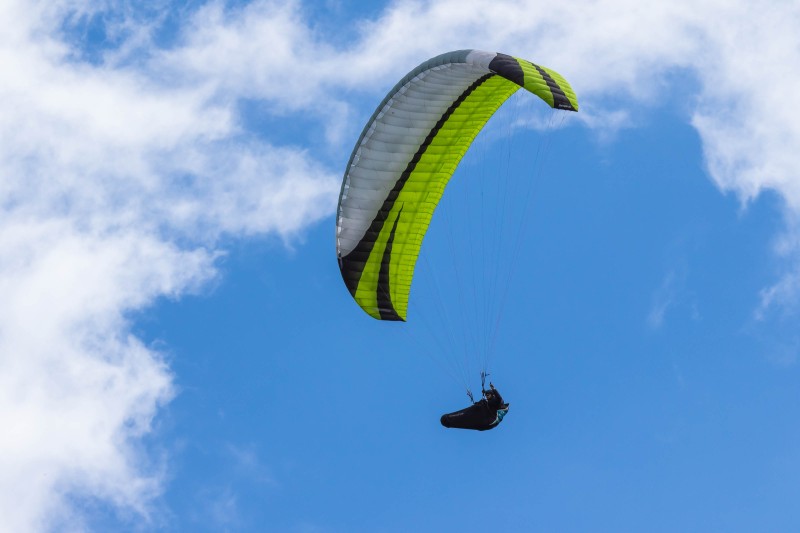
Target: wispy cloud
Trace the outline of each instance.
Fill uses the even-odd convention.
[[[800,291],[800,269],[796,272],[790,272],[785,275],[775,284],[769,287],[763,289],[760,293],[760,303],[755,312],[755,318],[758,320],[765,320],[768,311],[777,307],[781,308],[785,310],[794,311],[796,308]]]
[[[667,274],[659,287],[654,293],[651,308],[647,318],[647,324],[652,329],[659,329],[663,326],[667,310],[675,304],[676,295],[675,292],[675,273],[671,271]]]
[[[224,532],[240,530],[243,526],[239,498],[236,492],[229,486],[222,488],[202,490],[198,497],[201,503],[197,511],[196,520],[205,527],[211,525],[215,530]]]
[[[667,271],[660,284],[653,292],[650,309],[646,319],[647,327],[653,330],[660,330],[665,326],[668,314],[678,311],[684,313],[686,318],[696,321],[701,320],[696,297],[693,292],[687,289],[686,282],[688,274],[686,265],[682,261],[678,261],[676,265]]]
[[[237,475],[253,483],[275,486],[277,482],[270,470],[263,462],[259,454],[255,445],[240,445],[228,444],[226,448],[227,452],[233,461],[234,471]]]
[[[754,318],[758,321],[765,321],[769,317],[777,314],[781,319],[796,316],[798,311],[798,302],[800,302],[800,213],[789,214],[790,221],[785,232],[776,238],[774,245],[775,254],[783,260],[788,267],[780,279],[772,285],[761,290],[759,304],[754,314]]]

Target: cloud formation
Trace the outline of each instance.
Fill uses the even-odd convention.
[[[130,334],[130,312],[147,307],[160,297],[178,297],[212,279],[220,238],[272,234],[288,240],[333,211],[341,168],[331,168],[329,145],[342,152],[371,108],[354,100],[367,95],[372,102],[415,64],[442,51],[476,47],[522,55],[556,68],[570,79],[580,96],[585,125],[600,129],[613,116],[613,127],[634,122],[637,108],[669,102],[684,108],[700,136],[710,176],[723,192],[733,192],[746,203],[768,188],[783,197],[788,221],[800,211],[800,160],[794,147],[800,144],[800,74],[788,66],[800,64],[800,6],[791,2],[678,1],[645,5],[635,0],[577,0],[565,2],[458,0],[392,2],[375,20],[353,20],[352,41],[343,43],[315,28],[301,2],[256,1],[235,7],[212,1],[186,13],[163,2],[164,11],[135,12],[124,2],[75,0],[35,3],[9,0],[0,5],[0,159],[0,296],[0,412],[13,437],[1,441],[0,528],[18,531],[46,529],[49,524],[71,519],[80,528],[80,513],[68,504],[74,494],[97,498],[144,514],[163,486],[159,469],[142,454],[137,444],[161,406],[173,395],[171,374],[161,355]],[[777,302],[791,302],[798,289],[796,269],[763,293],[763,310]],[[286,119],[308,121],[322,136],[286,139],[280,128]],[[256,101],[263,120],[259,128],[249,126],[243,104]],[[84,29],[91,23],[103,27],[105,40],[93,43]],[[786,238],[788,258],[798,256],[800,238]],[[159,33],[173,23],[169,41],[159,45]]]
[[[214,276],[219,237],[272,234],[287,240],[332,210],[339,180],[300,147],[267,143],[243,130],[237,116],[237,99],[247,95],[169,75],[162,59],[143,65],[115,59],[96,65],[75,59],[82,53],[64,39],[64,21],[94,15],[80,2],[53,3],[46,7],[7,1],[0,10],[0,56],[4,66],[0,88],[0,171],[3,177],[0,187],[0,293],[4,303],[0,315],[0,410],[7,438],[0,440],[0,529],[12,531],[46,530],[55,525],[82,528],[82,517],[74,501],[98,498],[145,516],[163,485],[163,468],[142,452],[139,439],[148,432],[157,410],[173,396],[172,375],[161,354],[131,334],[130,314],[164,297],[176,297],[197,289]]]

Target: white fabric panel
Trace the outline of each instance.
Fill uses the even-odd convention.
[[[383,107],[371,124],[356,150],[351,165],[346,174],[343,188],[337,225],[337,250],[340,257],[346,256],[354,249],[363,237],[392,189],[427,136],[441,117],[458,97],[476,80],[489,72],[488,63],[495,54],[471,52],[467,58],[468,63],[453,63],[435,67],[422,72],[399,89]]]

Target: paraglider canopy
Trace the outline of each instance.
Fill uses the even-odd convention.
[[[577,98],[567,81],[553,70],[509,55],[475,50],[461,50],[443,54],[426,61],[410,72],[388,93],[370,118],[356,144],[346,168],[337,209],[336,243],[339,266],[345,284],[359,306],[376,319],[406,321],[410,288],[421,245],[435,209],[451,176],[478,133],[494,113],[513,93],[522,88],[537,96],[552,108],[573,111],[578,109]]]

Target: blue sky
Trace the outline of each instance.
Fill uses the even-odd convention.
[[[769,237],[776,229],[775,205],[765,196],[743,215],[735,198],[720,196],[696,165],[656,155],[678,151],[700,157],[695,137],[676,117],[657,112],[650,118],[660,126],[601,147],[581,130],[560,132],[553,156],[567,144],[585,155],[561,163],[557,178],[542,180],[531,229],[530,272],[509,304],[493,376],[514,407],[501,428],[488,434],[467,434],[441,429],[437,416],[464,405],[464,392],[417,347],[431,338],[425,329],[411,339],[362,315],[343,289],[331,251],[330,223],[309,230],[306,243],[291,253],[268,247],[237,247],[225,264],[226,279],[212,294],[156,307],[148,332],[171,347],[180,392],[170,411],[166,441],[182,446],[176,457],[177,476],[165,495],[176,510],[206,500],[232,530],[259,530],[266,524],[278,531],[388,531],[498,528],[502,530],[739,530],[792,528],[797,519],[790,503],[797,460],[794,416],[797,397],[793,365],[770,360],[771,343],[763,335],[791,336],[780,327],[751,324],[759,284],[768,278]],[[177,529],[199,528],[194,510],[177,518]],[[631,173],[631,167],[649,176],[646,181]]]
[[[340,2],[164,2],[153,10],[75,0],[38,5],[12,1],[0,7],[2,171],[0,253],[0,418],[7,429],[0,441],[0,529],[15,531],[282,531],[293,532],[410,531],[791,531],[800,528],[796,504],[800,471],[797,314],[800,283],[798,76],[798,7],[788,3],[671,2],[640,9],[638,2],[374,2],[366,6]],[[536,110],[524,105],[500,113],[459,170],[430,231],[407,325],[379,323],[360,311],[341,282],[334,251],[334,210],[342,173],[362,126],[386,91],[406,72],[432,55],[461,48],[496,50],[528,58],[562,72],[579,95],[581,111],[554,131],[542,132]],[[448,319],[463,317],[458,285],[448,260],[447,228],[461,228],[452,243],[463,247],[475,230],[476,210],[459,201],[471,183],[507,164],[507,177],[531,176],[527,158],[547,134],[552,139],[529,206],[512,280],[492,361],[492,379],[513,407],[500,427],[484,434],[443,429],[438,416],[467,405],[463,387],[438,365],[443,356],[428,328],[437,326],[437,283]],[[472,334],[463,323],[449,330],[457,344]]]

